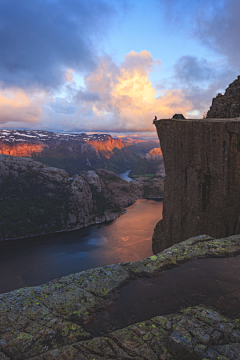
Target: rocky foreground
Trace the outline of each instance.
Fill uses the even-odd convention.
[[[94,337],[86,328],[95,316],[111,306],[118,296],[118,290],[139,277],[153,277],[160,276],[163,271],[179,265],[184,262],[202,258],[234,256],[240,254],[240,234],[218,240],[202,235],[173,246],[158,254],[140,261],[107,266],[108,267],[92,269],[51,281],[45,285],[21,289],[0,295],[0,360],[11,360],[29,359],[40,360],[77,360],[130,359],[138,360],[197,359],[240,360],[240,314],[235,315],[234,319],[227,318],[215,310],[200,306],[184,309],[177,313],[165,316],[156,316],[150,319],[104,335],[99,337]]]

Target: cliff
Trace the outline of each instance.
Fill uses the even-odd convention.
[[[106,135],[104,139],[102,141],[96,140],[87,140],[88,143],[94,146],[96,150],[105,151],[110,151],[110,152],[115,148],[122,149],[124,146],[123,142],[119,139],[115,139],[108,135]]]
[[[190,237],[205,233],[218,238],[240,233],[240,118],[232,120],[228,119],[182,120],[160,120],[155,122],[163,153],[166,175],[164,189],[163,219],[156,226],[153,237],[153,252],[157,253],[163,249]]]
[[[238,76],[238,78],[232,83],[229,86],[226,90],[224,94],[219,93],[212,101],[212,105],[209,110],[207,114],[207,118],[229,118],[240,117],[240,76]]]
[[[4,154],[8,155],[24,157],[30,157],[33,153],[37,153],[41,152],[47,147],[45,144],[37,143],[31,144],[33,143],[25,143],[11,144],[1,143],[0,146],[0,154]]]
[[[92,224],[114,219],[125,212],[124,208],[134,203],[140,196],[142,192],[140,188],[123,180],[115,174],[106,170],[88,171],[81,175],[75,175],[72,177],[64,170],[47,166],[28,158],[15,157],[4,155],[0,155],[0,239],[5,239],[16,238],[59,231],[77,229]]]
[[[163,159],[162,154],[162,150],[159,148],[155,148],[151,150],[146,154],[146,159],[149,161],[159,160],[162,161]]]

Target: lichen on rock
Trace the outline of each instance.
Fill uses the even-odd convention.
[[[106,334],[96,338],[86,329],[86,325],[93,319],[96,314],[112,306],[119,289],[138,277],[145,276],[159,276],[163,271],[188,261],[201,258],[233,256],[240,253],[240,235],[219,239],[214,239],[206,234],[189,239],[171,247],[163,252],[137,262],[112,265],[101,268],[92,269],[60,278],[39,286],[21,289],[0,295],[0,359],[23,360],[38,360],[115,359],[148,359],[175,360],[177,356],[188,359],[224,359],[237,360],[240,352],[240,318],[229,319],[213,309],[202,306],[190,307],[166,316],[156,316],[152,318]]]

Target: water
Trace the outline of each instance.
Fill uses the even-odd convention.
[[[133,181],[134,180],[127,175],[130,173],[131,169],[124,172],[125,173],[118,174],[118,176],[125,180],[129,182]]]
[[[69,232],[60,233],[45,235],[17,240],[4,241],[0,242],[0,293],[7,292],[22,287],[40,285],[50,280],[91,268],[128,261],[135,261],[152,255],[152,237],[155,225],[162,217],[162,201],[139,199],[135,204],[127,208],[127,212],[111,222],[90,226],[86,228]]]
[[[85,329],[95,336],[100,336],[135,323],[147,320],[155,316],[171,314],[189,306],[203,305],[213,307],[220,311],[228,316],[233,316],[240,313],[240,256],[235,257],[217,259],[216,258],[191,261],[180,266],[164,272],[162,276],[154,278],[140,278],[125,286],[120,292],[119,299],[115,301],[110,309],[98,312],[95,320]]]

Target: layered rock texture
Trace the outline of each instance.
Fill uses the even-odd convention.
[[[179,120],[171,119],[167,120],[160,120],[155,123],[160,140],[163,153],[166,174],[164,192],[163,219],[156,226],[153,237],[153,252],[157,253],[165,248],[190,237],[205,233],[218,238],[240,233],[240,119],[233,119]]]
[[[238,78],[232,83],[229,86],[226,90],[224,94],[219,93],[212,101],[212,105],[209,110],[207,114],[207,118],[231,118],[240,117],[240,76],[238,76]]]
[[[110,359],[157,360],[178,360],[182,359],[195,360],[205,359],[228,360],[238,360],[240,349],[240,327],[239,312],[231,319],[221,314],[219,310],[214,309],[204,306],[189,307],[172,314],[162,316],[160,307],[157,315],[147,320],[132,324],[127,327],[119,329],[96,336],[91,331],[88,325],[98,315],[113,306],[119,295],[119,289],[124,289],[127,284],[132,283],[143,276],[154,277],[164,277],[168,269],[178,266],[182,263],[199,258],[233,256],[239,254],[240,248],[240,236],[235,236],[224,239],[215,240],[208,236],[200,236],[188,240],[172,247],[157,255],[137,262],[112,265],[102,268],[92,269],[52,281],[44,285],[21,289],[0,295],[0,360],[99,360]]]
[[[0,155],[0,239],[7,239],[16,238],[59,231],[77,229],[92,224],[114,219],[124,212],[124,208],[134,203],[141,195],[143,191],[137,186],[122,179],[115,174],[106,170],[88,171],[81,175],[75,175],[72,177],[64,170],[47,166],[28,158],[15,157],[4,155]]]

